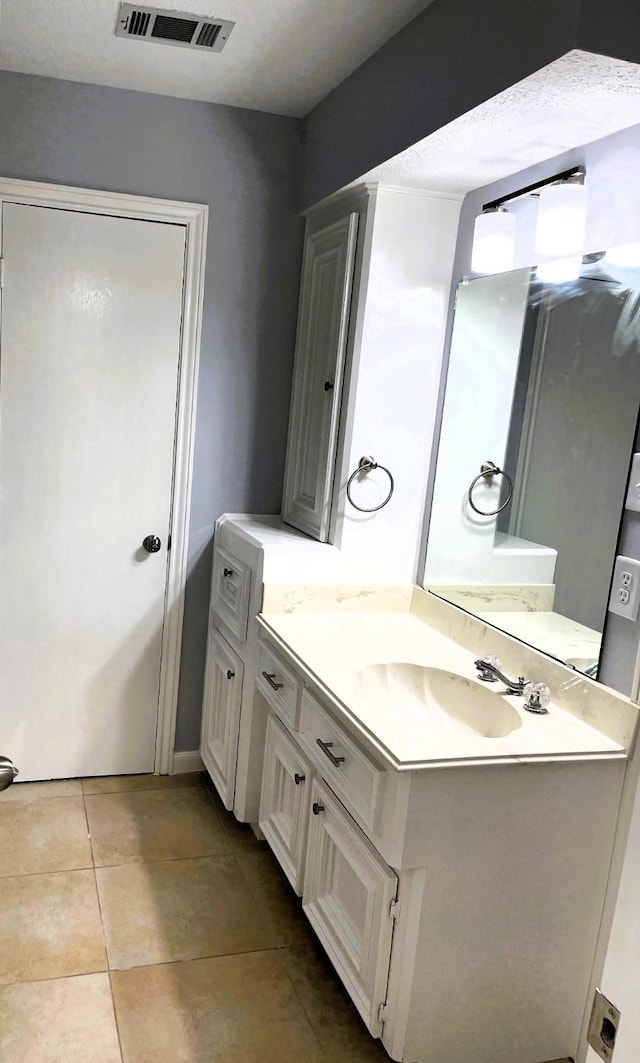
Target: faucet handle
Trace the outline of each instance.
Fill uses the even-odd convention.
[[[498,680],[495,672],[501,670],[502,666],[500,661],[496,656],[490,655],[486,655],[474,661],[474,665],[480,674],[481,679],[488,682],[494,682]]]
[[[538,714],[544,714],[548,713],[548,705],[550,700],[551,694],[549,686],[543,683],[528,682],[525,686],[523,692],[526,698],[524,707],[527,711]]]

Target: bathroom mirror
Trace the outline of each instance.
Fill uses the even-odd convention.
[[[619,529],[636,435],[640,400],[640,255],[637,268],[619,267],[603,252],[574,265],[574,280],[546,281],[542,266],[463,281],[458,287],[429,529],[424,586],[503,630],[596,678]]]

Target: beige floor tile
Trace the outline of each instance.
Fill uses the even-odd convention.
[[[291,985],[275,953],[261,952],[116,972],[111,976],[125,1063],[149,1063],[167,1058],[167,1045],[171,1046],[170,1063],[319,1063],[324,1057]]]
[[[235,858],[227,856],[105,867],[96,871],[110,967],[119,969],[178,960],[258,950],[276,946],[279,940],[277,930],[267,915],[259,910]]]
[[[120,1063],[121,1058],[108,974],[94,974],[84,976],[5,986],[0,989],[0,1059],[21,1063]]]
[[[226,810],[210,778],[204,773],[203,778],[203,786],[213,805],[227,834],[233,852],[263,850],[267,850],[268,846],[266,842],[258,839],[249,824],[238,821],[232,812]]]
[[[24,981],[31,981],[104,971],[106,964],[100,915],[93,871],[81,870],[50,874],[44,874],[0,879],[0,984]]]
[[[97,794],[146,790],[169,790],[199,787],[201,783],[199,773],[183,773],[176,775],[155,775],[151,774],[97,777],[82,779],[82,789],[85,794]]]
[[[0,804],[0,877],[92,867],[91,850],[84,807],[83,797],[60,797],[54,800],[38,800]]]
[[[87,796],[85,800],[96,866],[224,854],[230,852],[230,843],[216,813],[202,789],[188,788],[168,791],[148,792],[129,792]]]
[[[311,945],[282,949],[279,954],[327,1058],[332,1063],[388,1063],[389,1058],[380,1041],[371,1037],[318,942],[314,941]]]
[[[312,938],[313,933],[302,911],[301,901],[294,892],[271,851],[237,852],[236,857],[260,908],[266,910],[277,928],[280,944],[287,945],[308,944]]]
[[[2,793],[0,800],[0,809],[4,803],[27,802],[52,798],[80,796],[82,792],[81,780],[77,779],[59,780],[23,783],[18,781]]]

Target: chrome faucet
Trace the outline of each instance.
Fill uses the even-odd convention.
[[[486,682],[494,682],[498,680],[502,681],[507,687],[505,693],[513,695],[522,695],[523,691],[529,680],[520,675],[517,680],[510,680],[501,670],[501,662],[495,656],[485,656],[475,661],[474,664],[479,673],[480,679]]]
[[[480,679],[486,682],[502,681],[506,687],[504,694],[520,696],[526,693],[524,707],[527,711],[537,714],[546,714],[548,711],[547,707],[550,697],[549,687],[542,683],[535,683],[520,675],[517,680],[510,680],[501,670],[501,663],[495,656],[486,656],[474,662]]]

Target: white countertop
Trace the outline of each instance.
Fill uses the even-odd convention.
[[[299,671],[317,687],[325,697],[395,769],[404,770],[458,764],[625,757],[624,746],[552,700],[547,715],[535,715],[524,710],[522,697],[502,695],[503,684],[483,684],[474,667],[475,654],[410,612],[297,612],[262,614],[260,624],[293,659]],[[384,683],[368,683],[364,692],[359,686],[358,673],[369,665],[400,662],[447,670],[481,687],[485,703],[488,691],[507,702],[520,717],[520,724],[503,737],[485,737],[456,721],[435,705],[420,705],[415,699],[392,696]],[[591,701],[594,695],[588,690],[584,701]],[[543,678],[531,673],[532,680]]]

